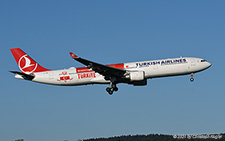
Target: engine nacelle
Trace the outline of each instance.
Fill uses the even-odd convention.
[[[141,81],[136,81],[132,82],[134,86],[143,86],[147,85],[147,80],[145,79]]]
[[[131,82],[132,81],[142,81],[146,78],[145,77],[144,71],[133,71],[135,72],[130,72],[129,77]]]

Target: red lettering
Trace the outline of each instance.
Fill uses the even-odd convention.
[[[59,80],[70,80],[70,76],[63,76],[59,78],[61,79]]]
[[[80,74],[76,74],[78,75],[78,79],[89,78],[95,78],[96,77],[95,73],[84,73]]]

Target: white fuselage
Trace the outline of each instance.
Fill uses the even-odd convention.
[[[200,58],[196,58],[184,57],[186,58],[181,58],[165,59],[161,60],[145,61],[140,62],[124,63],[122,68],[128,72],[137,71],[143,71],[145,79],[152,78],[163,77],[181,75],[189,74],[199,72],[206,69],[210,67],[211,65],[210,63]],[[110,81],[109,80],[105,80],[104,76],[98,73],[93,71],[86,68],[76,68],[72,67],[72,68],[60,70],[51,71],[47,71],[43,72],[33,73],[35,77],[32,81],[42,83],[57,85],[65,85],[72,86],[76,85],[95,84],[103,84],[110,83]],[[16,78],[23,78],[19,75],[16,75]]]

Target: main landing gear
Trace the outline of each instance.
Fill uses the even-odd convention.
[[[193,82],[194,80],[193,76],[194,76],[193,72],[191,75],[190,81]]]
[[[118,91],[118,86],[117,88],[116,84],[111,83],[111,86],[106,88],[106,91],[111,95],[112,95],[114,91]]]

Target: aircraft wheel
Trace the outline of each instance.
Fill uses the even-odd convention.
[[[116,88],[113,88],[113,91],[118,91],[118,87],[114,87]]]
[[[113,94],[113,91],[111,91],[107,92],[111,95]]]
[[[107,86],[106,90],[108,93],[112,90],[108,87]]]
[[[191,78],[190,81],[193,82],[194,80],[194,78]]]
[[[114,84],[113,83],[111,87],[114,89],[116,88],[116,85]]]

